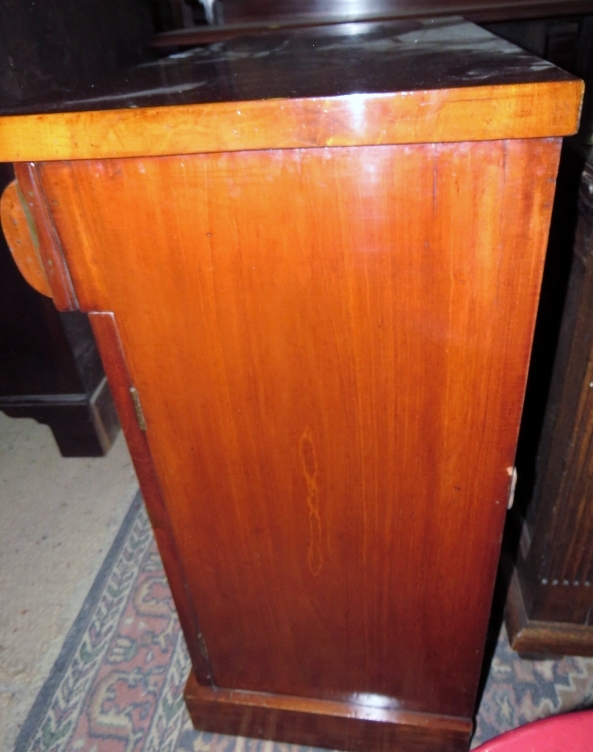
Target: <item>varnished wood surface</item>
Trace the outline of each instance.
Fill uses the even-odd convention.
[[[129,374],[115,319],[111,313],[92,313],[89,318],[101,355],[122,426],[138,478],[145,503],[183,630],[195,673],[205,685],[211,682],[211,669],[198,638],[200,634],[195,608],[187,589],[187,581],[164,503],[158,478],[156,474],[144,431],[140,429],[130,389],[134,387]]]
[[[17,163],[14,168],[20,192],[20,197],[23,201],[23,211],[27,211],[28,226],[31,233],[35,235],[35,241],[38,245],[40,258],[43,264],[43,271],[39,270],[39,275],[45,274],[52,297],[57,308],[62,311],[80,310],[69,272],[64,260],[60,243],[47,204],[45,196],[41,192],[34,165],[22,163]]]
[[[146,438],[217,686],[346,702],[373,696],[400,709],[470,718],[473,708],[516,439],[559,148],[557,139],[462,144],[287,150],[143,159],[49,163],[38,167],[38,175],[82,310],[114,312],[130,378],[140,396],[147,424]]]
[[[464,752],[468,747],[472,726],[471,720],[399,710],[382,703],[364,705],[355,701],[343,702],[222,689],[201,686],[191,673],[185,691],[185,698],[191,718],[197,728],[212,732],[267,739],[309,746],[348,750],[354,752],[435,752]]]
[[[354,749],[455,750],[465,746],[474,706],[520,415],[561,136],[575,128],[582,91],[580,82],[459,21],[371,26],[357,39],[345,29],[231,43],[161,64],[147,67],[124,88],[61,104],[68,112],[1,118],[0,132],[8,158],[42,160],[18,165],[17,178],[41,233],[40,250],[55,301],[90,312],[188,641],[198,688],[190,681],[188,699],[194,720],[216,730]],[[156,75],[173,84],[149,93],[133,86]],[[212,90],[198,76],[215,62],[220,73]],[[116,97],[122,109],[102,111]],[[135,109],[141,103],[180,105]]]
[[[1,213],[2,229],[16,264],[20,272],[29,284],[39,293],[51,297],[51,290],[39,252],[39,242],[32,218],[27,216],[27,212],[23,206],[24,199],[20,200],[17,184],[14,180],[5,189],[2,196],[0,209]]]
[[[131,68],[112,78],[109,84],[86,89],[74,89],[46,99],[33,98],[16,107],[12,105],[0,107],[1,114],[60,112],[79,112],[93,110],[281,99],[329,98],[357,94],[379,94],[465,87],[573,80],[571,75],[476,25],[455,17],[436,19],[413,19],[384,23],[363,23],[277,32],[263,39],[247,36],[224,44],[206,45]]]
[[[576,131],[583,89],[581,81],[486,87],[327,99],[244,102],[238,109],[236,104],[189,105],[184,107],[40,115],[0,118],[0,159],[21,161],[156,156],[183,153],[258,150],[272,147],[289,148],[371,145],[402,143],[448,142],[566,135]]]
[[[575,132],[584,87],[568,74],[473,25],[457,19],[436,19],[336,27],[295,31],[261,39],[247,38],[205,47],[130,70],[105,87],[48,100],[38,99],[0,112],[0,160],[33,161],[163,155],[265,149],[465,141],[558,136]]]

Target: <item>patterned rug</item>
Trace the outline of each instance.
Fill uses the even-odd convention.
[[[192,727],[181,695],[189,669],[189,661],[161,563],[140,496],[135,499],[54,666],[17,738],[14,752],[265,752],[305,752],[305,748],[197,732]],[[503,628],[500,635],[479,710],[472,747],[510,728],[560,711],[593,705],[593,658],[530,661],[521,659],[510,648]]]

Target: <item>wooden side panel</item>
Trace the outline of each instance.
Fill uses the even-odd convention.
[[[140,395],[147,423],[146,437],[209,654],[216,686],[369,703],[378,695],[391,697],[398,708],[469,717],[473,709],[520,414],[558,156],[557,139],[502,142],[275,151],[47,164],[39,170],[82,308],[114,311],[131,378]]]

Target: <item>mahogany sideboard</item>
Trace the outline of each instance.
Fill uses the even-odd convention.
[[[196,48],[131,70],[107,87],[74,94],[68,101],[31,102],[0,117],[0,159],[14,161],[17,180],[2,196],[3,227],[23,275],[63,310],[78,309],[89,314],[151,518],[192,660],[185,698],[195,725],[205,730],[351,750],[462,750],[468,747],[514,456],[562,135],[576,130],[583,87],[574,77],[457,18],[308,29]]]

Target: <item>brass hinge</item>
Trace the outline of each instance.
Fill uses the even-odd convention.
[[[135,387],[130,387],[130,392],[133,403],[137,421],[139,426],[142,431],[146,431],[147,429],[146,423],[138,391]]]

